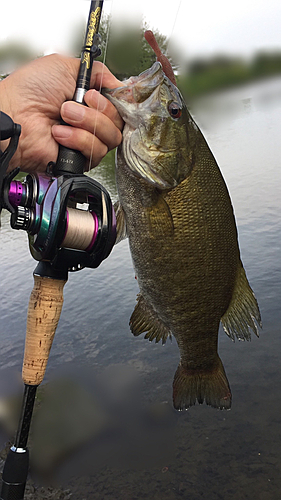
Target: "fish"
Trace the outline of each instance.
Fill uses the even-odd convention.
[[[116,208],[118,242],[128,236],[130,251],[139,288],[136,305],[130,319],[130,328],[134,336],[144,335],[145,339],[165,344],[168,338],[175,337],[179,348],[180,361],[173,380],[173,403],[175,409],[182,410],[203,402],[215,408],[227,409],[231,407],[232,395],[223,364],[218,354],[218,334],[220,322],[230,339],[251,340],[251,331],[258,336],[261,318],[257,300],[249,284],[240,256],[235,218],[228,190],[215,158],[198,126],[191,115],[179,90],[164,73],[161,63],[157,61],[146,71],[123,82],[123,86],[115,89],[106,89],[105,95],[114,104],[124,121],[123,138],[116,155],[116,181],[119,199]]]

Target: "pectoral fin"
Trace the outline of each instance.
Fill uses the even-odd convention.
[[[157,197],[156,203],[151,206],[146,208],[145,211],[147,216],[148,222],[149,231],[152,238],[157,239],[163,237],[168,237],[173,235],[174,231],[174,227],[173,218],[168,204],[164,198],[160,193]]]
[[[235,340],[235,336],[240,340],[251,340],[251,329],[259,337],[258,326],[262,328],[260,312],[257,301],[253,291],[250,286],[247,279],[242,263],[240,262],[236,278],[236,283],[230,304],[226,312],[221,319],[222,325],[227,335],[233,340]]]
[[[155,340],[156,343],[162,339],[162,344],[165,344],[168,337],[168,335],[171,339],[171,333],[167,327],[163,323],[159,318],[156,312],[149,306],[147,304],[145,300],[140,293],[137,297],[137,303],[133,312],[130,319],[130,327],[132,332],[134,336],[138,336],[142,333],[146,332],[145,339],[149,339],[151,341]]]
[[[119,243],[121,241],[127,237],[127,232],[125,214],[123,209],[119,201],[117,201],[114,205],[114,209],[116,216],[116,224],[117,236],[115,244]]]

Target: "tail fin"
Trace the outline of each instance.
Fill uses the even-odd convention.
[[[231,392],[222,362],[217,355],[217,362],[212,370],[205,371],[201,370],[190,370],[185,368],[180,364],[178,367],[174,377],[173,386],[173,400],[175,409],[180,410],[186,409],[195,404],[197,399],[199,404],[202,404],[205,399],[206,404],[218,409],[230,409],[231,405]]]

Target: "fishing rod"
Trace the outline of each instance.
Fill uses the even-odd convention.
[[[24,393],[20,418],[14,444],[10,449],[3,470],[0,500],[23,500],[29,465],[29,453],[27,444],[37,388],[43,380],[51,347],[63,304],[63,289],[68,277],[68,272],[81,270],[86,267],[95,268],[109,255],[116,239],[116,223],[114,210],[108,193],[105,188],[96,181],[84,175],[87,160],[81,152],[60,146],[56,163],[49,163],[45,174],[28,174],[23,182],[16,180],[19,168],[6,175],[9,162],[16,150],[21,130],[20,125],[14,124],[10,117],[1,112],[0,119],[1,140],[10,138],[9,147],[0,155],[0,209],[5,208],[11,212],[10,227],[28,232],[30,253],[39,262],[34,272],[34,287],[31,293],[28,309],[25,347],[22,374],[24,385]],[[82,49],[79,71],[73,101],[84,105],[84,95],[90,87],[90,81],[93,62],[101,53],[99,46],[100,38],[98,32],[103,5],[103,1],[91,1],[84,45]]]

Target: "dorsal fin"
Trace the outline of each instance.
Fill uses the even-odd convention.
[[[259,337],[259,333],[257,325],[261,328],[262,326],[260,313],[257,301],[248,281],[241,260],[237,270],[236,282],[232,298],[228,308],[221,320],[223,327],[227,335],[233,340],[235,339],[235,335],[240,340],[251,340],[251,329]]]
[[[151,30],[146,30],[144,34],[144,36],[146,40],[149,44],[155,53],[157,57],[157,59],[162,65],[163,70],[166,75],[175,86],[177,86],[177,85],[174,73],[171,65],[168,59],[161,51],[153,33]]]

